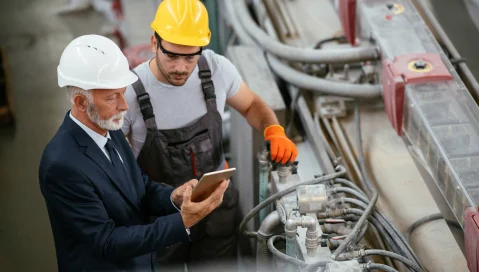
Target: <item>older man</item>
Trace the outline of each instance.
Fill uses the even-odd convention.
[[[190,201],[191,190],[198,180],[191,180],[176,189],[153,182],[141,171],[129,146],[120,129],[123,123],[123,117],[128,107],[124,95],[127,86],[137,80],[137,76],[130,72],[127,60],[115,43],[105,37],[94,35],[86,35],[73,40],[63,52],[58,69],[58,82],[61,87],[67,86],[72,108],[66,115],[63,123],[44,151],[41,161],[39,175],[41,189],[48,209],[55,243],[59,271],[145,271],[156,270],[156,250],[189,240],[189,229],[222,203],[224,192],[228,186],[228,181],[223,181],[222,185],[205,201],[196,204]],[[154,222],[150,223],[150,216],[157,216]]]

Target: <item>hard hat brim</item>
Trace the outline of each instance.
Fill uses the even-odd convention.
[[[101,83],[97,82],[93,83],[85,81],[81,81],[77,79],[69,78],[63,75],[63,73],[58,69],[58,83],[59,87],[72,86],[78,87],[85,90],[98,89],[118,89],[126,87],[132,84],[138,80],[138,76],[129,70],[120,80],[108,82]]]
[[[199,47],[207,46],[210,42],[210,33],[204,37],[203,38],[199,37],[187,37],[175,35],[172,35],[168,33],[164,33],[157,31],[153,29],[161,38],[162,39],[168,42],[175,44],[187,46],[201,46]]]

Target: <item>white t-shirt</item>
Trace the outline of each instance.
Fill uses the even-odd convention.
[[[175,129],[184,127],[196,121],[207,112],[206,105],[198,73],[198,65],[194,70],[184,85],[179,87],[163,83],[157,80],[150,70],[149,64],[149,60],[137,66],[135,70],[149,95],[155,116],[157,127],[159,129]],[[235,66],[225,57],[217,54],[207,48],[203,53],[208,63],[212,74],[212,78],[215,88],[217,108],[218,111],[223,117],[226,100],[236,94],[241,84],[242,79]],[[127,136],[135,156],[138,157],[145,141],[147,129],[137,101],[136,94],[132,86],[128,86],[126,92],[126,98],[129,108],[125,116],[122,131]]]

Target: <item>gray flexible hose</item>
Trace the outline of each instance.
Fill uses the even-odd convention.
[[[382,94],[382,85],[356,84],[332,81],[323,79],[300,72],[283,63],[272,54],[265,54],[271,68],[277,75],[295,86],[323,94],[337,96],[359,98],[367,99],[380,98]]]
[[[355,184],[353,182],[346,179],[340,178],[338,178],[334,180],[335,183],[339,183],[347,187],[349,187],[360,193],[362,196],[367,197],[365,193]]]
[[[362,136],[360,122],[360,118],[359,107],[358,103],[355,103],[354,108],[354,117],[355,125],[357,136],[358,160],[363,176],[364,183],[365,183],[367,188],[364,188],[370,192],[374,189],[374,185],[372,183],[370,175],[366,165],[365,160],[364,153],[362,147]]]
[[[298,266],[302,267],[306,267],[307,263],[304,262],[289,256],[285,254],[280,251],[274,246],[274,241],[275,243],[276,239],[281,239],[285,240],[286,239],[284,236],[276,235],[268,239],[268,248],[274,255],[283,260]]]
[[[436,220],[444,219],[442,215],[443,214],[438,213],[436,214],[434,214],[426,216],[416,221],[409,227],[408,228],[404,236],[407,241],[409,241],[409,238],[412,232],[419,226],[425,223]]]
[[[356,197],[362,201],[366,203],[370,202],[369,201],[366,196],[365,196],[361,193],[351,188],[341,187],[337,187],[330,189],[330,191],[333,194],[342,192],[345,193],[352,195]]]
[[[369,250],[365,250],[363,256],[373,255],[377,255],[386,256],[397,260],[403,263],[417,272],[423,272],[423,270],[418,266],[408,259],[398,254],[389,251],[372,249],[367,249]]]
[[[362,98],[379,98],[382,94],[382,89],[381,85],[352,84],[348,83],[330,81],[305,74],[292,68],[288,65],[283,63],[274,56],[270,54],[266,54],[266,57],[272,69],[277,75],[295,86],[324,94],[347,97]],[[242,43],[249,45],[256,45],[245,31],[244,27],[239,23],[239,19],[234,11],[234,3],[244,1],[242,0],[225,0],[225,8],[229,19],[235,32]],[[306,50],[304,49],[294,48],[298,50]],[[267,33],[261,34],[267,36]],[[272,38],[269,38],[280,44]]]
[[[416,261],[417,265],[421,266],[423,268],[418,258],[399,230],[381,213],[375,210],[372,214],[382,225],[397,244],[405,256],[406,255],[410,259]],[[343,201],[347,203],[354,204],[364,209],[368,208],[365,203],[359,200],[351,198],[344,198],[340,201]]]
[[[346,238],[342,244],[335,250],[331,256],[331,260],[335,260],[338,256],[348,245],[359,233],[361,230],[363,224],[368,222],[366,222],[366,220],[373,210],[378,198],[378,194],[374,189],[372,198],[364,212],[361,216],[357,223],[355,225],[352,231]]]
[[[391,237],[388,232],[384,227],[375,217],[371,216],[367,220],[375,227],[382,237],[386,240],[387,244],[391,247],[394,252],[399,254],[403,254],[401,249],[399,248]],[[361,215],[365,212],[364,211],[359,209],[353,208],[347,208],[345,212],[347,214]]]
[[[227,16],[224,17],[231,23],[231,24],[238,38],[241,42],[243,44],[248,45],[252,45],[256,46],[256,42],[246,33],[244,29],[241,25],[237,16],[237,13],[234,11],[234,7],[233,2],[239,0],[224,0],[225,12],[226,10]]]
[[[309,63],[349,63],[377,59],[379,54],[376,48],[370,47],[362,47],[356,48],[319,50],[294,47],[286,45],[276,40],[260,28],[252,18],[246,6],[245,0],[234,0],[234,10],[238,13],[238,18],[245,31],[266,51],[273,54],[290,61],[304,62]]]
[[[357,245],[363,238],[366,233],[368,229],[369,224],[368,223],[367,221],[363,226],[360,232],[351,242],[352,245]]]
[[[363,267],[368,271],[377,270],[381,270],[389,272],[399,272],[399,271],[389,266],[383,264],[371,263],[367,263],[369,264],[364,264]]]
[[[363,178],[370,192],[376,191],[374,186],[372,183],[370,175],[365,163],[365,159],[364,153],[362,147],[362,139],[360,121],[359,107],[358,103],[355,103],[355,109],[354,107],[356,129],[357,135],[358,155],[360,167],[363,174]],[[389,232],[394,241],[395,239],[394,234],[403,244],[398,243],[398,245],[404,252],[408,257],[412,257],[419,267],[423,268],[423,267],[419,259],[410,246],[408,242],[399,231],[383,214],[378,211],[374,211],[373,216],[377,215],[377,219],[381,222],[385,222],[384,227],[389,230],[393,230]],[[406,247],[407,250],[404,250],[402,246]],[[361,202],[356,200],[355,200],[357,202]]]

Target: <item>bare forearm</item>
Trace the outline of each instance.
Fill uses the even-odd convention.
[[[243,115],[251,126],[258,130],[258,131],[263,132],[265,128],[271,125],[275,124],[279,124],[277,117],[273,111],[263,100],[259,99],[255,99],[251,105]]]

